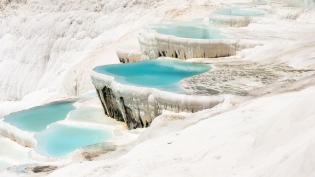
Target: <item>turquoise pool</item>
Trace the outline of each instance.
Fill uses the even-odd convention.
[[[221,9],[217,11],[216,10],[216,14],[231,16],[242,16],[246,17],[247,15],[247,17],[254,16],[263,16],[265,13],[263,11],[254,9],[246,9],[246,8],[244,9],[236,7],[231,7],[233,8],[227,8]]]
[[[37,150],[41,153],[46,155],[58,157],[59,156],[63,156],[79,148],[85,147],[85,146],[99,143],[103,142],[107,140],[112,136],[110,132],[103,129],[89,128],[72,125],[65,125],[57,123],[51,126],[47,129],[37,134],[36,137],[38,144]]]
[[[37,141],[37,145],[36,150],[40,153],[44,155],[51,156],[63,156],[77,149],[85,146],[94,144],[106,141],[112,136],[110,131],[107,130],[84,127],[80,127],[75,125],[64,125],[57,122],[63,120],[64,120],[70,112],[75,109],[72,102],[57,102],[37,107],[10,114],[5,117],[4,121],[9,123],[23,130],[35,133],[35,138]],[[88,113],[84,115],[89,117]]]
[[[123,83],[131,85],[146,87],[150,87],[159,89],[164,90],[178,92],[183,92],[179,85],[179,81],[185,78],[200,74],[205,72],[210,69],[210,65],[190,63],[174,60],[146,60],[148,61],[137,62],[139,63],[118,64],[99,66],[93,69],[96,72],[113,76],[117,81]]]
[[[53,103],[42,106],[35,107],[30,109],[17,112],[10,114],[6,116],[5,117],[4,121],[9,123],[23,130],[33,132],[38,132],[44,130],[49,124],[65,119],[67,115],[70,111],[74,109],[74,107],[71,102],[55,102],[57,103]]]
[[[205,39],[219,39],[223,38],[223,37],[218,30],[210,28],[205,26],[197,25],[159,25],[161,26],[156,26],[152,28],[157,32],[162,34],[171,35],[183,38]]]

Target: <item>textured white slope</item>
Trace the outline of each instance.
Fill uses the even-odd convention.
[[[314,176],[315,122],[315,90],[314,86],[307,89],[279,95],[271,95],[249,101],[229,111],[224,112],[224,106],[194,114],[168,114],[155,119],[151,127],[146,129],[134,146],[120,154],[109,155],[92,162],[73,163],[57,170],[48,176],[53,177],[73,176],[84,177],[143,177],[160,177],[164,176],[181,177],[203,177],[207,176],[220,177],[232,176],[247,177],[279,177]],[[240,2],[249,2],[245,0],[218,1],[204,0],[120,0],[99,1],[87,0],[80,1],[18,0],[12,1],[0,0],[0,100],[23,100],[14,102],[6,101],[0,102],[0,115],[45,102],[50,99],[79,94],[91,88],[89,72],[94,65],[118,62],[114,50],[122,43],[133,40],[137,31],[141,26],[163,20],[186,20],[207,17],[212,9],[225,3]],[[266,7],[273,12],[266,18],[245,28],[234,29],[240,39],[250,40],[264,45],[242,51],[236,57],[257,62],[286,63],[298,67],[315,68],[314,47],[315,39],[314,14],[307,6],[307,10],[297,9],[290,7],[280,8],[279,1],[270,1]],[[28,149],[21,148],[21,159],[13,155],[14,165],[23,163]],[[13,174],[8,171],[1,171],[0,176],[33,176],[33,174]],[[6,155],[1,155],[5,164],[8,161]],[[227,108],[232,103],[227,102]],[[11,145],[5,148],[10,149]]]
[[[176,0],[172,1],[164,0],[99,0],[67,1],[59,0],[55,1],[45,0],[0,0],[0,116],[7,113],[27,107],[40,104],[50,100],[79,95],[93,88],[90,79],[90,71],[95,65],[117,63],[116,49],[121,45],[130,41],[133,45],[137,43],[136,38],[137,32],[145,25],[157,23],[163,20],[183,20],[187,21],[208,16],[210,10],[221,2],[206,0]],[[235,2],[240,0],[230,0]]]
[[[66,76],[75,74],[77,78],[82,73],[72,68],[81,61],[86,60],[98,49],[101,49],[113,41],[117,41],[120,37],[133,30],[137,27],[136,21],[140,22],[150,12],[147,8],[153,8],[152,3],[157,4],[157,1],[104,1],[89,0],[81,1],[53,1],[32,0],[28,1],[0,1],[2,8],[0,15],[0,100],[15,100],[20,99],[28,93],[45,88],[59,93],[62,95],[74,95],[78,92],[76,88],[80,81],[74,79],[65,81]],[[105,63],[111,62],[118,58],[105,58]],[[83,73],[87,75],[90,73]]]
[[[0,170],[2,170],[7,167],[13,165],[24,163],[30,163],[29,156],[30,149],[28,148],[23,147],[10,140],[6,138],[0,137],[0,142],[1,146],[0,151]]]
[[[137,177],[155,177],[162,176],[187,177],[191,176],[198,177],[210,176],[217,177],[231,176],[248,177],[260,176],[261,177],[280,177],[315,176],[314,162],[315,156],[314,150],[315,146],[315,110],[313,105],[315,104],[315,86],[311,88],[296,92],[289,93],[261,98],[243,104],[236,109],[214,116],[190,126],[182,130],[176,130],[172,133],[167,134],[150,139],[139,144],[128,153],[120,158],[79,164],[74,164],[59,170],[48,176],[52,177],[65,176],[76,176]],[[182,124],[182,121],[188,121],[191,119],[200,119],[201,114],[194,116],[189,115],[186,120],[182,118],[176,125]],[[85,168],[85,172],[79,172],[74,169],[82,169]],[[174,120],[167,123],[174,125]]]

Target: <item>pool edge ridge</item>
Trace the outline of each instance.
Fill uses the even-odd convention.
[[[24,131],[26,130],[22,130],[6,122],[2,121],[0,124],[0,135],[9,139],[24,147],[30,148],[34,149],[36,147],[37,143],[37,142],[34,136],[35,134],[35,133]]]
[[[119,83],[111,76],[92,71],[91,76],[92,82],[103,107],[104,112],[107,116],[126,123],[129,129],[148,127],[155,117],[159,116],[165,110],[176,112],[195,112],[206,109],[209,109],[224,101],[223,97],[219,96],[211,96],[189,95],[174,93],[152,88],[141,87]]]
[[[234,27],[246,27],[253,21],[253,17],[247,16],[230,16],[218,14],[210,14],[212,15],[208,17],[208,21],[211,23],[215,23],[220,25]]]
[[[142,53],[150,58],[166,57],[170,57],[177,58],[185,60],[191,58],[214,58],[231,56],[236,55],[238,48],[238,40],[225,38],[217,39],[207,39],[187,38],[179,37],[171,35],[165,34],[161,34],[151,29],[143,29],[138,35],[137,37]]]

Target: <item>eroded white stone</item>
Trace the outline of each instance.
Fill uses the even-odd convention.
[[[138,35],[138,39],[142,52],[150,58],[167,57],[171,57],[183,59],[196,58],[211,58],[231,56],[236,54],[237,46],[237,41],[230,39],[202,39],[182,38],[170,35],[161,34],[154,31],[155,30],[145,29]]]
[[[211,96],[189,95],[173,93],[160,90],[153,88],[147,88],[130,85],[122,84],[114,80],[114,77],[98,73],[93,71],[92,74],[92,81],[98,93],[106,114],[118,120],[126,122],[129,128],[146,127],[152,122],[154,118],[158,116],[165,110],[176,112],[196,112],[205,109],[211,108],[224,101],[221,96]]]

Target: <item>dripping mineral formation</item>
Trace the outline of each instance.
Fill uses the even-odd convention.
[[[114,76],[97,72],[94,70],[92,74],[92,81],[103,106],[105,114],[117,120],[125,122],[130,129],[149,126],[153,119],[161,114],[165,110],[176,112],[195,112],[215,106],[223,101],[222,97],[216,96],[187,95],[185,94],[165,91],[166,87],[169,90],[171,86],[166,85],[165,87],[161,89],[146,87],[141,87],[120,82],[117,81],[117,78],[122,76]],[[148,76],[153,82],[157,81],[153,77],[160,77],[158,76]],[[178,74],[188,75],[182,72],[182,68],[180,68]],[[145,75],[145,72],[141,72],[136,75]],[[157,68],[152,68],[153,74]],[[169,76],[162,75],[162,79]],[[170,63],[176,66],[175,61]],[[181,64],[177,67],[184,67]],[[166,65],[164,61],[162,65]],[[196,68],[188,68],[192,70]],[[126,74],[132,74],[131,72]],[[132,70],[129,68],[125,68],[127,69]]]

